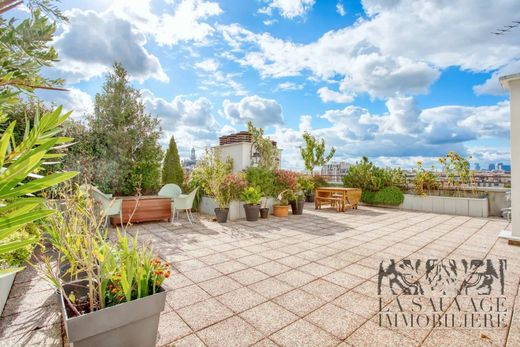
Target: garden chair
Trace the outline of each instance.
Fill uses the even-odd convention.
[[[181,189],[178,185],[169,183],[163,186],[158,193],[159,197],[160,196],[170,197],[173,200],[182,194],[182,190]]]
[[[191,211],[196,194],[199,188],[198,187],[188,194],[182,194],[173,200],[172,211],[173,216],[172,219],[172,224],[176,214],[179,219],[178,214],[179,210],[184,210],[190,223],[193,224],[193,216]]]
[[[80,185],[80,189],[85,193],[90,195],[99,205],[105,218],[105,228],[108,224],[109,216],[115,216],[119,215],[121,223],[123,219],[122,216],[122,200],[113,198],[112,194],[106,194],[102,192],[96,187],[88,184]]]

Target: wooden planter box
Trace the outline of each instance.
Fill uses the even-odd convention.
[[[123,201],[122,206],[122,222],[119,216],[115,216],[111,218],[111,222],[114,226],[121,223],[125,224],[129,222],[134,223],[166,220],[171,221],[171,207],[172,201],[170,197],[152,196],[144,196],[140,197],[120,197]]]

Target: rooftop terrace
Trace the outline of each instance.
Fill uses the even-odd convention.
[[[362,207],[344,213],[324,210],[316,211],[307,208],[302,216],[281,219],[274,217],[254,223],[244,221],[218,224],[202,217],[193,226],[184,220],[178,224],[160,223],[134,225],[130,230],[132,234],[139,233],[141,240],[152,242],[163,258],[172,262],[174,274],[167,282],[167,306],[162,314],[157,342],[158,346],[356,346],[372,345],[415,346],[520,346],[520,304],[518,297],[520,266],[519,249],[496,237],[501,230],[510,226],[503,219],[484,219]],[[402,258],[421,259],[489,259],[504,258],[508,261],[504,284],[507,310],[506,327],[490,329],[390,329],[379,326],[378,268],[381,260]],[[66,345],[59,310],[54,293],[31,269],[18,274],[0,321],[0,346],[44,345],[51,346]],[[383,306],[390,307],[395,304],[396,297],[382,297]]]

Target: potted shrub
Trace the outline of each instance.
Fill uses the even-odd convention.
[[[219,204],[219,208],[215,208],[215,212],[216,218],[218,223],[223,223],[227,222],[228,215],[229,211],[229,206],[231,201],[239,199],[240,196],[245,187],[245,181],[241,175],[235,174],[227,174],[219,185],[219,189],[216,191],[215,198]]]
[[[304,195],[306,201],[309,202],[314,202],[314,194],[315,184],[311,176],[300,176],[298,179],[298,183]]]
[[[45,228],[52,249],[44,252],[41,260],[38,264],[39,269],[57,290],[64,320],[64,324],[68,339],[74,347],[91,346],[155,346],[160,314],[165,305],[166,293],[162,287],[164,280],[170,276],[169,264],[155,257],[150,246],[138,244],[137,238],[128,238],[125,232],[117,232],[114,242],[109,242],[104,224],[89,199],[67,199],[67,210],[50,218]],[[68,269],[72,274],[65,274],[59,271],[61,263],[69,263]],[[64,281],[77,273],[81,273],[80,279],[69,282]],[[55,258],[58,266],[53,266]]]
[[[260,202],[262,197],[260,191],[254,187],[248,187],[241,195],[241,199],[244,203],[244,207],[247,221],[257,221],[259,216],[260,208]]]
[[[293,216],[294,215],[302,215],[305,202],[305,195],[300,190],[299,192],[292,194],[290,201]]]

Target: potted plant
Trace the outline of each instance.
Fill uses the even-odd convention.
[[[315,184],[311,176],[303,176],[303,175],[298,178],[298,183],[304,195],[306,201],[309,202],[314,202],[314,194]]]
[[[284,217],[288,215],[289,199],[293,196],[294,192],[298,190],[298,175],[294,172],[286,170],[274,170],[275,180],[274,191],[278,193],[277,197],[280,203],[273,205],[273,215],[280,217]]]
[[[279,202],[279,203],[273,205],[273,215],[277,217],[287,217],[288,215],[289,203],[288,197],[292,194],[290,190],[285,190],[279,194],[277,198]]]
[[[290,203],[293,215],[302,215],[305,202],[305,196],[303,192],[301,191],[296,192],[298,193],[293,193],[291,197],[290,198]]]
[[[37,263],[38,268],[57,290],[64,320],[64,324],[68,339],[74,347],[91,346],[155,346],[160,314],[165,305],[166,293],[162,287],[163,282],[170,276],[169,264],[155,257],[150,246],[139,244],[137,238],[129,238],[124,231],[118,232],[113,243],[107,240],[107,231],[104,226],[104,218],[100,217],[89,198],[80,199],[68,198],[66,211],[51,217],[45,227],[51,249],[42,251],[41,261]],[[62,263],[70,264],[66,275],[58,269]],[[66,282],[77,273],[83,274],[77,280]],[[54,267],[54,259],[58,263]]]
[[[227,221],[229,210],[229,206],[232,200],[238,200],[245,186],[245,181],[241,175],[235,174],[227,174],[219,185],[219,189],[216,191],[215,198],[219,204],[219,208],[215,208],[215,212],[216,218],[218,223],[224,223]]]
[[[259,216],[260,208],[260,202],[262,197],[260,191],[254,187],[249,187],[245,190],[244,190],[240,197],[244,203],[244,207],[247,221],[257,221]]]
[[[265,219],[267,219],[269,214],[269,209],[267,206],[268,198],[264,196],[263,198],[262,196],[261,203],[260,214],[260,218]]]

